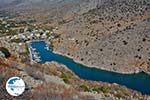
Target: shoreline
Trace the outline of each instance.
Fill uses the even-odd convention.
[[[140,78],[144,76],[142,75],[147,75],[146,79],[147,78],[149,78],[148,74],[147,74],[143,72],[139,72],[135,74],[136,73],[123,73],[122,71],[122,73],[109,70],[93,67],[88,66],[81,62],[82,61],[74,60],[73,57],[66,56],[66,54],[63,54],[59,52],[55,51],[49,50],[49,52],[53,53],[54,56],[57,55],[63,58],[60,61],[58,60],[59,61],[52,60],[45,62],[41,63],[44,64],[46,64],[50,62],[50,63],[54,61],[55,62],[61,65],[61,64],[66,66],[67,69],[69,70],[71,69],[67,67],[67,64],[69,66],[73,64],[68,63],[63,63],[63,59],[66,61],[71,62],[74,64],[76,63],[77,64],[78,72],[80,73],[76,73],[75,76],[78,77],[78,75],[80,75],[80,74],[81,72],[81,76],[79,76],[80,77],[79,78],[87,80],[96,81],[106,82],[109,83],[114,84],[112,83],[117,84],[118,84],[122,86],[122,85],[128,88],[134,90],[138,91],[142,93],[147,93],[145,92],[149,93],[149,90],[148,91],[144,89],[149,85],[146,83],[142,83],[142,81],[145,81],[145,79],[142,79]],[[141,83],[144,87],[145,86],[143,89],[139,90],[133,85],[134,86],[130,87],[129,88],[130,84],[128,86],[128,81],[127,83],[126,78],[130,80],[131,82],[135,84],[139,81],[141,82],[139,84],[138,82],[138,86],[141,86]],[[99,77],[95,76],[94,72],[92,71],[96,71],[96,74],[98,70],[98,74],[97,75],[101,77]],[[78,65],[81,66],[82,69],[83,67],[83,71],[81,68],[81,71],[80,71],[80,67],[78,69]],[[89,70],[87,71],[84,71],[84,68],[88,69]],[[77,69],[73,70],[70,71],[74,73],[74,71]],[[89,74],[88,73],[88,71],[90,72],[92,72],[90,76],[90,73]],[[121,79],[123,78],[123,80],[122,81],[118,81]],[[113,78],[114,75],[117,78]],[[109,79],[107,79],[105,81],[105,77]],[[88,77],[91,76],[94,78],[92,78]],[[87,75],[84,73],[87,73],[88,75]],[[124,83],[122,84],[122,82],[126,82]],[[66,59],[68,58],[68,60],[65,60]],[[147,80],[149,82],[150,80]],[[103,77],[104,74],[104,79]],[[126,75],[124,76],[121,75]],[[138,77],[137,79],[135,78]],[[42,53],[41,51],[40,53]],[[44,56],[46,56],[45,54]],[[36,63],[38,63],[37,61]],[[76,67],[75,65],[74,67]],[[128,77],[129,75],[129,79]],[[131,75],[131,79],[130,77]],[[150,89],[149,87],[148,90],[149,89]],[[38,46],[37,47],[38,49]]]
[[[106,71],[108,71],[120,74],[137,74],[143,72],[146,74],[150,75],[150,73],[144,71],[139,69],[135,70],[136,71],[125,72],[121,71],[123,72],[119,71],[116,71],[109,69],[101,67],[101,68],[98,66],[94,66],[89,64],[85,64],[85,63],[79,60],[78,60],[71,56],[66,55],[68,54],[63,54],[63,53],[56,51],[58,50],[53,50],[52,52],[56,54],[58,54],[62,56],[67,57],[71,59],[75,62],[85,66],[85,67],[94,68]],[[45,44],[49,44],[49,42],[45,40],[32,40],[34,41],[29,41],[28,44],[32,42],[34,42],[43,41],[47,43]],[[31,59],[31,63],[39,63],[37,62],[30,58]],[[28,47],[29,49],[30,52],[30,47]],[[32,55],[31,53],[30,55]]]
[[[75,62],[90,68],[94,68],[106,71],[110,71],[115,73],[124,74],[137,74],[143,72],[147,74],[150,74],[144,71],[140,71],[140,69],[136,70],[138,71],[126,72],[116,71],[104,68],[100,68],[99,66],[94,66],[87,64],[83,63],[82,61],[76,60],[72,57],[62,53],[55,50],[51,52],[53,52],[53,53],[61,55],[65,57],[67,57],[71,59]]]
[[[34,62],[33,59],[31,49],[29,44],[31,43],[29,41],[27,44],[29,51],[30,59],[31,63]]]
[[[38,40],[34,40],[32,41],[28,41],[27,44],[29,51],[30,58],[31,64],[37,63],[39,62],[37,62],[33,59],[32,52],[30,47],[32,47],[30,44],[31,42],[38,41]],[[40,41],[41,40],[39,40],[39,41]]]

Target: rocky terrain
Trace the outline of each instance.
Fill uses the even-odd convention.
[[[73,19],[77,16],[90,10],[91,9],[93,9],[98,5],[104,4],[103,3],[104,0],[33,0],[6,0],[5,2],[2,0],[0,0],[1,5],[0,6],[1,7],[0,11],[11,12],[9,13],[20,14],[19,19],[23,19],[27,20],[35,18],[39,23],[52,24],[53,22],[57,23],[61,22],[60,23],[65,21],[69,21]]]
[[[94,67],[111,71],[122,73],[136,73],[142,71],[150,73],[150,0],[0,0],[0,16],[2,16],[3,11],[16,15],[12,20],[34,20],[38,22],[36,29],[49,24],[55,25],[52,32],[57,38],[52,41],[52,45],[54,52],[61,54],[74,59],[75,61],[90,67]],[[13,42],[8,40],[10,39],[4,36],[0,38],[0,48],[5,47],[12,55],[6,59],[6,55],[0,51],[0,100],[19,100],[17,99],[26,100],[150,100],[150,97],[147,95],[143,95],[140,93],[126,88],[117,84],[111,84],[102,82],[98,82],[83,80],[78,77],[65,66],[56,62],[51,62],[43,64],[30,64],[29,59],[29,53],[27,50],[27,44],[24,42]],[[20,77],[25,81],[26,85],[26,90],[21,96],[17,97],[12,97],[6,92],[5,87],[6,82],[11,76],[16,76]],[[5,18],[7,19],[6,14]]]
[[[8,49],[9,52],[11,52],[11,56],[10,59],[20,61],[18,62],[23,62],[24,63],[29,61],[29,55],[27,49],[26,45],[27,46],[26,42],[25,44],[24,42],[23,45],[18,45],[18,43],[10,42],[9,40],[9,42],[5,40],[7,39],[0,38],[0,47],[4,47]],[[0,53],[0,57],[4,57],[2,53]]]
[[[107,1],[93,9],[77,17],[72,21],[68,23],[63,24],[56,33],[61,34],[61,39],[54,41],[54,46],[56,52],[70,57],[79,62],[86,65],[93,66],[103,69],[124,73],[136,73],[140,71],[144,71],[148,73],[150,72],[150,45],[149,47],[150,41],[150,0],[120,0],[122,1],[115,0],[111,1]]]
[[[26,100],[41,100],[45,99],[52,100],[123,100],[130,100],[128,99],[137,100],[149,100],[150,97],[145,95],[141,95],[141,94],[134,91],[128,89],[122,86],[116,85],[118,84],[111,84],[99,82],[94,82],[83,80],[80,79],[69,70],[68,70],[66,66],[53,62],[40,65],[41,64],[36,64],[32,65],[28,64],[27,65],[15,62],[7,59],[1,58],[0,61],[0,69],[1,67],[0,74],[0,83],[1,81],[0,90],[0,99],[3,100],[3,99],[8,100],[19,100],[17,99]],[[18,76],[22,78],[25,82],[26,84],[26,89],[22,96],[17,97],[13,97],[7,94],[5,87],[6,80],[13,76]]]

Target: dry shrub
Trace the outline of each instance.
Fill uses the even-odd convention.
[[[62,85],[58,85],[54,83],[48,82],[50,83],[43,83],[43,84],[38,86],[38,87],[34,89],[33,98],[37,100],[43,100],[41,99],[48,100],[88,100],[86,99],[91,98],[90,100],[94,100],[95,99],[91,96],[89,96],[81,95],[80,92],[77,91],[72,88],[66,88],[66,87]]]
[[[25,70],[28,74],[28,75],[32,77],[36,80],[43,80],[44,82],[43,74],[45,74],[41,72],[35,67],[34,67],[30,66],[32,67],[28,66],[25,68]]]

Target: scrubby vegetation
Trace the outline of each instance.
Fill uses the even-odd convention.
[[[0,50],[3,54],[4,52],[5,57],[7,58],[11,56],[11,54],[8,49],[4,47],[0,47]]]
[[[80,79],[74,74],[70,71],[63,66],[65,65],[58,65],[60,64],[54,62],[45,64],[24,65],[13,61],[6,61],[0,60],[0,69],[1,67],[0,74],[0,83],[1,81],[0,88],[0,99],[7,99],[11,100],[13,97],[7,94],[4,88],[5,87],[5,83],[9,77],[14,76],[18,76],[24,79],[26,83],[26,88],[27,88],[23,94],[16,99],[31,99],[36,100],[45,98],[50,99],[70,100],[75,99],[80,100],[85,100],[89,99],[92,100],[96,100],[93,98],[104,98],[107,100],[108,98],[112,98],[111,100],[121,99],[126,100],[135,99],[137,98],[142,99],[147,98],[146,96],[142,96],[142,95],[134,91],[128,90],[127,88],[117,85],[113,85],[105,83],[88,81]],[[49,78],[44,76],[46,75],[50,77],[60,77],[56,79],[58,80],[52,79],[46,79]],[[135,96],[131,97],[130,98],[129,94]],[[64,83],[62,83],[61,79],[63,79]],[[85,93],[90,93],[88,94],[83,94]],[[103,96],[100,95],[102,94]]]
[[[26,40],[18,38],[19,39],[12,39],[11,42],[19,43],[22,42],[26,42]]]
[[[141,69],[145,71],[149,72],[149,66],[145,66],[150,62],[149,51],[149,45],[148,45],[150,37],[149,31],[150,27],[148,19],[149,19],[149,0],[122,0],[118,2],[117,0],[112,0],[110,1],[106,1],[92,9],[80,15],[72,21],[64,24],[58,32],[61,34],[61,41],[58,40],[54,48],[65,55],[68,55],[79,61],[83,63],[92,66],[96,66],[97,68],[101,68],[111,71],[119,72],[124,73],[132,73],[140,71]]]
[[[90,92],[90,90],[88,86],[86,85],[81,85],[80,87],[83,91],[88,92]]]

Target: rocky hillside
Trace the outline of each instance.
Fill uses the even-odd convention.
[[[148,100],[149,96],[143,95],[135,91],[127,89],[126,87],[120,86],[116,84],[111,84],[99,82],[93,82],[80,79],[74,74],[69,70],[68,70],[66,66],[53,62],[40,65],[39,64],[29,65],[22,64],[17,62],[5,59],[0,59],[0,83],[1,81],[0,88],[0,99],[3,100],[3,99],[8,100],[19,100],[17,99],[26,100],[41,100],[45,99],[52,100],[115,100],[119,99],[128,100],[139,100],[137,99],[144,100]],[[13,76],[17,76],[20,77],[24,80],[26,84],[26,89],[22,96],[17,97],[13,97],[8,94],[5,89],[5,86],[7,79]]]
[[[61,35],[61,39],[54,41],[55,49],[56,52],[66,55],[74,59],[79,62],[90,66],[94,66],[98,68],[124,73],[132,73],[141,71],[150,72],[150,35],[150,0],[104,0],[103,5],[98,5],[95,9],[91,9],[91,10],[77,17],[72,21],[67,23],[63,23],[59,30],[55,32]]]
[[[2,0],[0,0],[0,3],[3,5],[0,5],[1,9],[0,10],[4,10],[13,13],[19,13],[20,16],[24,19],[34,18],[35,19],[39,22],[51,23],[52,22],[59,22],[63,20],[70,20],[76,16],[77,16],[90,10],[96,8],[96,6],[97,6],[102,4],[104,0],[33,0],[10,0],[12,1],[6,0],[5,2]]]

